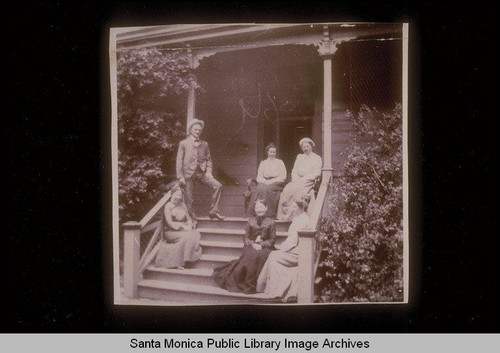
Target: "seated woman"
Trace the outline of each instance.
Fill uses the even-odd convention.
[[[255,212],[257,216],[249,220],[246,229],[243,241],[244,245],[241,257],[215,269],[213,275],[216,283],[222,288],[232,292],[255,293],[255,289],[257,278],[273,247],[276,237],[276,228],[273,220],[264,216],[268,208],[259,200],[255,205]]]
[[[186,262],[193,262],[200,259],[202,252],[200,241],[201,236],[199,231],[195,230],[195,226],[183,201],[183,192],[181,188],[174,188],[172,192],[171,200],[164,206],[164,215],[167,229],[164,233],[166,241],[161,242],[155,261],[155,267],[174,268],[183,268]]]
[[[281,245],[277,246],[278,250],[272,251],[263,267],[261,272],[257,280],[256,288],[257,292],[264,292],[271,298],[281,298],[285,301],[291,301],[296,299],[298,290],[297,287],[298,263],[298,244],[299,242],[298,231],[307,228],[309,223],[309,218],[306,213],[310,199],[309,195],[303,195],[295,200],[290,208],[293,216],[293,220],[289,228],[287,238]]]
[[[321,176],[322,166],[322,161],[321,157],[314,153],[313,149],[315,145],[313,141],[309,138],[304,138],[300,140],[299,144],[303,152],[297,156],[294,165],[291,175],[292,179],[291,182],[286,185],[280,197],[278,206],[277,219],[285,221],[290,221],[292,216],[291,207],[293,204],[295,199],[301,195],[306,194],[310,195],[311,200],[315,198],[312,189],[317,179]]]
[[[259,166],[256,180],[258,184],[252,191],[250,196],[246,213],[247,217],[251,217],[255,216],[254,206],[257,200],[264,200],[264,202],[267,206],[267,211],[265,216],[273,219],[276,218],[279,198],[283,188],[287,173],[285,166],[282,160],[276,158],[277,151],[275,145],[271,143],[266,148],[267,159],[262,161]]]

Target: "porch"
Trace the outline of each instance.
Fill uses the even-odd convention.
[[[220,212],[231,218],[224,222],[201,219],[204,256],[197,267],[178,273],[151,268],[150,264],[163,231],[162,208],[171,196],[167,193],[140,222],[124,223],[125,263],[124,279],[126,296],[132,298],[143,296],[177,301],[185,298],[187,302],[222,303],[227,301],[245,303],[266,299],[259,296],[232,296],[228,293],[223,293],[210,282],[210,270],[216,265],[238,257],[241,235],[244,225],[244,200],[242,195],[246,188],[246,180],[255,177],[258,165],[264,157],[264,146],[273,141],[278,148],[278,158],[282,158],[290,174],[296,154],[301,153],[297,142],[303,137],[311,137],[316,143],[316,151],[323,159],[322,180],[310,225],[311,230],[300,232],[300,251],[299,266],[300,282],[299,303],[312,303],[314,296],[315,271],[320,250],[314,240],[328,195],[331,181],[346,157],[341,154],[349,144],[352,127],[345,115],[346,109],[356,109],[362,103],[390,106],[401,99],[401,69],[397,53],[401,52],[402,29],[400,25],[362,25],[323,24],[319,25],[281,25],[263,26],[245,25],[223,26],[194,26],[181,29],[162,27],[132,31],[118,36],[119,48],[130,49],[154,46],[171,50],[176,48],[189,53],[198,84],[191,87],[186,105],[186,123],[195,118],[205,120],[205,127],[202,138],[210,144],[214,166],[214,175],[223,185]],[[207,215],[209,192],[198,186],[195,190],[195,206],[198,215]],[[370,45],[357,46],[369,37]],[[282,223],[280,232],[285,232],[288,226]],[[366,57],[373,61],[368,66]]]

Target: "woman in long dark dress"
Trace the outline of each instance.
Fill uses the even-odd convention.
[[[274,221],[265,215],[267,207],[260,201],[255,204],[256,217],[249,220],[245,231],[244,240],[244,245],[241,257],[215,269],[213,275],[215,281],[220,287],[232,292],[241,292],[249,294],[256,292],[256,283],[260,272],[274,246],[276,238],[276,227]]]
[[[287,175],[286,168],[282,160],[276,158],[277,151],[275,145],[271,143],[266,148],[267,159],[262,161],[259,166],[256,180],[258,184],[251,192],[250,199],[246,213],[248,217],[255,216],[254,207],[257,200],[263,200],[267,206],[266,216],[273,219],[276,218],[279,199],[284,186],[284,183]]]

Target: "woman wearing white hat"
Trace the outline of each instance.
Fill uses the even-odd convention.
[[[315,182],[321,175],[322,165],[322,161],[321,157],[313,152],[315,144],[312,139],[306,137],[300,140],[299,144],[303,152],[297,156],[291,173],[292,181],[286,185],[281,195],[279,202],[277,216],[278,219],[286,221],[290,221],[292,216],[292,206],[295,199],[299,198],[302,195],[311,193]]]

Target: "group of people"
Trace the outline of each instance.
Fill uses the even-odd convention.
[[[314,142],[309,138],[304,138],[298,141],[303,153],[298,155],[295,161],[291,174],[291,181],[283,188],[287,175],[286,168],[282,160],[276,158],[277,150],[274,144],[269,144],[266,148],[267,159],[263,160],[259,166],[256,180],[258,185],[254,188],[249,196],[248,207],[246,211],[247,215],[252,216],[256,215],[253,208],[257,200],[264,200],[268,208],[265,216],[283,221],[292,221],[292,215],[291,208],[295,199],[305,193],[314,199],[313,187],[321,175],[322,167],[322,158],[313,152]]]
[[[259,200],[255,205],[255,212],[256,216],[250,219],[246,227],[244,238],[244,246],[240,258],[214,269],[213,277],[220,287],[233,292],[242,292],[248,294],[263,292],[271,299],[279,298],[287,302],[296,300],[298,289],[297,285],[298,277],[298,248],[299,240],[298,231],[307,228],[309,220],[306,212],[310,201],[309,195],[303,194],[290,205],[290,213],[293,220],[289,228],[286,240],[279,245],[275,244],[276,238],[276,226],[274,220],[265,215],[268,209],[264,203]]]
[[[248,220],[243,241],[244,245],[240,258],[215,269],[213,275],[217,284],[228,291],[248,293],[265,292],[270,298],[281,298],[288,300],[296,298],[297,292],[296,284],[298,259],[298,231],[308,226],[307,210],[314,197],[313,186],[321,175],[322,163],[321,157],[313,152],[314,142],[309,138],[302,138],[299,143],[303,153],[298,155],[291,173],[291,181],[285,186],[287,174],[286,168],[282,160],[278,159],[276,146],[271,144],[266,147],[267,158],[260,163],[256,179],[257,184],[247,197],[248,205],[246,212]],[[196,228],[196,215],[193,208],[193,191],[194,181],[212,189],[211,205],[209,215],[211,219],[225,220],[219,210],[222,184],[212,176],[212,160],[207,142],[200,139],[204,126],[204,122],[194,118],[188,125],[189,136],[180,142],[176,160],[177,186],[171,190],[171,198],[164,208],[164,217],[167,228],[155,260],[155,266],[159,267],[183,269],[186,263],[194,262],[200,259],[202,252],[200,245],[201,234]],[[279,245],[275,244],[276,240],[276,228],[275,219],[291,222],[286,240]]]

